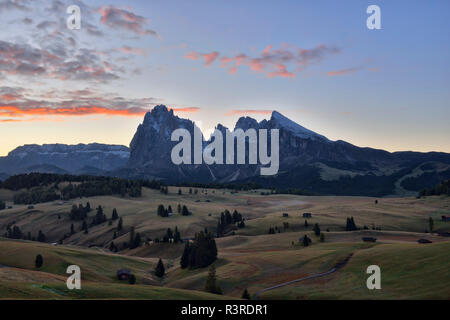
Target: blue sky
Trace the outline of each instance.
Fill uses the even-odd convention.
[[[390,151],[405,150],[450,152],[449,108],[450,58],[450,1],[200,1],[52,1],[0,0],[0,136],[5,137],[0,144],[0,156],[21,144],[100,142],[128,145],[145,111],[160,103],[168,104],[179,116],[195,120],[205,132],[210,132],[218,122],[232,128],[240,116],[248,115],[258,119],[269,118],[271,110],[277,110],[300,124],[333,140],[344,140],[357,145],[386,149]],[[81,30],[70,30],[65,27],[66,9],[71,3],[81,6]],[[366,25],[366,7],[372,3],[381,7],[381,30],[367,30]]]

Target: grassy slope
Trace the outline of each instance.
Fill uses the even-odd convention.
[[[438,244],[424,247],[410,243],[424,236],[436,242],[446,239],[422,233],[428,226],[427,220],[431,215],[435,220],[435,230],[450,231],[450,224],[437,221],[442,214],[450,214],[450,198],[428,197],[424,199],[406,198],[392,198],[380,199],[378,204],[374,204],[374,198],[360,197],[306,197],[290,195],[261,196],[256,192],[242,192],[234,194],[220,190],[206,194],[190,195],[185,187],[181,196],[177,194],[178,188],[170,188],[170,195],[162,195],[157,191],[145,189],[142,198],[98,197],[76,200],[72,203],[90,201],[92,208],[102,204],[109,218],[113,207],[117,208],[124,220],[125,232],[132,226],[148,237],[161,237],[167,228],[179,227],[184,238],[206,227],[214,229],[221,211],[237,209],[247,218],[246,228],[238,230],[236,236],[217,239],[220,257],[217,266],[219,281],[225,294],[238,297],[247,286],[252,294],[262,288],[310,274],[328,270],[337,261],[352,252],[358,252],[347,268],[364,252],[378,254],[384,262],[382,253],[399,255],[410,245],[413,251],[434,250],[440,251]],[[0,263],[32,270],[35,254],[42,253],[46,261],[52,263],[43,267],[44,271],[64,276],[66,266],[73,263],[81,266],[87,289],[90,281],[100,281],[106,286],[118,286],[118,297],[125,295],[119,293],[123,285],[116,281],[114,275],[117,268],[128,267],[136,273],[139,283],[162,285],[173,288],[203,290],[207,270],[181,270],[178,265],[183,245],[161,244],[141,247],[130,252],[121,252],[127,255],[147,257],[143,259],[121,255],[104,254],[100,248],[90,250],[64,246],[54,247],[37,243],[23,247],[0,241]],[[16,221],[24,232],[42,229],[51,241],[56,241],[64,233],[69,231],[71,222],[68,217],[72,201],[61,205],[56,202],[36,205],[35,210],[29,210],[24,206],[16,206],[11,210],[0,211],[0,234],[4,233],[6,224]],[[292,298],[299,297],[316,298],[359,297],[345,291],[345,286],[349,290],[365,284],[365,261],[355,267],[363,281],[349,277],[336,284],[339,278],[330,277],[332,290],[324,291],[328,282],[308,286],[304,284],[265,293],[269,298]],[[108,244],[112,237],[114,226],[105,224],[91,228],[88,235],[78,232],[64,243],[79,245],[98,244]],[[177,203],[186,204],[195,215],[187,217],[175,215],[166,219],[156,216],[156,206],[161,203],[176,210]],[[347,216],[354,216],[358,226],[374,224],[381,227],[383,231],[342,232]],[[398,290],[390,295],[384,292],[382,297],[428,297],[433,295],[425,291],[434,287],[423,284],[424,289],[416,292]],[[160,256],[169,267],[167,276],[161,283],[150,272]],[[318,222],[323,230],[329,228],[332,232],[326,232],[326,243],[320,245],[311,232],[311,226]],[[362,234],[376,236],[383,244],[364,250],[368,246],[361,243]],[[314,246],[304,249],[297,244],[298,238],[306,233],[313,238]],[[272,225],[282,228],[283,222],[289,222],[290,228],[281,234],[267,235],[267,231]],[[309,229],[304,228],[303,212],[313,212]],[[89,297],[104,297],[107,293],[98,293],[93,285]],[[435,279],[441,279],[448,287],[449,281],[443,274],[435,273]],[[114,242],[128,241],[129,236],[126,232]],[[288,218],[281,217],[283,212],[290,213]],[[444,297],[450,296],[438,288]],[[81,223],[74,223],[77,229]]]
[[[445,242],[426,245],[412,244],[384,244],[357,251],[346,267],[337,273],[315,281],[308,281],[264,293],[260,298],[273,299],[296,298],[305,299],[450,299],[450,273],[450,261],[449,256],[450,242]],[[373,264],[381,266],[381,290],[368,290],[366,286],[367,275],[365,271],[368,266]]]
[[[97,250],[91,250],[61,246],[53,246],[44,244],[21,241],[13,241],[0,239],[0,298],[29,299],[68,299],[73,298],[94,299],[219,299],[223,297],[198,291],[174,289],[151,285],[155,284],[159,285],[159,280],[154,280],[151,272],[155,265],[142,259],[108,254],[103,253]],[[68,290],[65,283],[68,276],[65,272],[67,267],[72,264],[80,265],[82,273],[82,290]],[[137,277],[137,284],[133,286],[117,280],[114,273],[120,268],[130,268]],[[41,254],[44,258],[44,266],[37,271],[34,266],[34,259],[37,254]]]

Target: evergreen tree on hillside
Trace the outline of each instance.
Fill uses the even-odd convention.
[[[433,232],[434,225],[434,221],[433,221],[432,217],[430,217],[428,223],[429,221],[429,225],[430,233]]]
[[[141,240],[142,242],[141,237],[139,231],[134,238],[134,240],[131,246],[131,250],[132,249],[139,247],[141,244]]]
[[[182,267],[189,267],[190,269],[201,268],[205,267],[213,263],[217,258],[217,248],[216,243],[210,232],[206,234],[202,231],[197,233],[192,244],[186,244],[180,263]]]
[[[174,243],[178,243],[181,242],[181,236],[179,231],[177,227],[176,225],[173,237],[174,239]]]
[[[357,230],[356,223],[355,225],[354,219],[352,216],[351,218],[347,218],[346,225],[346,231],[353,231]]]
[[[310,245],[312,241],[311,240],[307,235],[303,235],[305,236],[302,239],[302,243],[304,247],[306,247]]]
[[[250,300],[251,298],[249,293],[247,289],[248,288],[246,288],[243,293],[241,297],[243,299],[245,299]]]
[[[187,216],[191,215],[191,213],[185,205],[183,205],[182,210],[182,214],[183,216]]]
[[[117,208],[114,208],[112,214],[112,218],[110,219],[115,220],[117,220],[119,218],[118,213],[116,209]]]
[[[210,293],[217,294],[222,294],[222,290],[221,289],[217,283],[216,270],[214,264],[212,264],[209,269],[208,275],[205,286],[205,291]]]
[[[323,233],[321,233],[320,236],[320,242],[324,242],[325,241],[325,237]]]
[[[129,246],[132,247],[134,243],[135,235],[135,229],[133,225],[130,230],[129,237]]]
[[[122,217],[120,217],[118,223],[117,227],[117,231],[118,231],[120,232],[123,228],[123,221]]]
[[[168,212],[165,208],[164,205],[160,204],[157,209],[157,215],[161,217],[168,217]]]
[[[190,241],[186,242],[182,256],[180,261],[180,265],[183,270],[189,266],[189,262],[190,250],[189,242]]]
[[[37,240],[39,242],[45,242],[46,240],[46,238],[44,234],[41,230],[39,230]]]
[[[35,259],[35,267],[38,269],[42,267],[43,263],[43,258],[41,254],[38,254]]]
[[[177,209],[177,213],[180,214],[181,214],[182,209],[180,204],[178,204]]]
[[[315,223],[313,229],[314,232],[316,236],[320,236],[321,232],[320,228],[318,223]]]
[[[72,236],[75,232],[74,228],[74,224],[72,222],[70,229],[70,234],[72,234]]]
[[[4,210],[6,207],[6,205],[4,201],[0,200],[0,210]]]
[[[308,226],[308,222],[305,218],[304,227],[307,228],[308,228],[309,224]]]
[[[155,269],[155,275],[160,278],[162,278],[164,276],[165,272],[165,268],[163,263],[161,259],[159,259],[158,263]]]
[[[93,220],[92,225],[97,225],[107,221],[107,218],[103,211],[103,210],[102,206],[99,205],[97,209],[97,211],[96,215],[95,215]]]

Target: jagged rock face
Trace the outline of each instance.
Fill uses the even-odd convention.
[[[193,137],[193,131],[194,125],[192,121],[185,119],[181,119],[174,115],[172,110],[169,111],[165,106],[160,105],[153,108],[151,112],[147,113],[142,124],[140,124],[130,144],[130,158],[129,163],[130,167],[152,166],[161,167],[165,167],[170,160],[170,156],[172,148],[176,143],[171,141],[171,135],[174,130],[181,128],[187,129]]]
[[[89,168],[93,168],[99,171],[108,171],[116,169],[123,166],[127,163],[129,156],[129,150],[127,147],[118,145],[88,144],[71,145],[59,144],[46,144],[44,145],[27,145],[19,147],[9,153],[7,157],[0,157],[0,172],[11,174],[34,171],[39,172],[66,173],[84,173],[83,170]]]
[[[171,152],[173,148],[178,142],[171,142],[171,135],[174,130],[183,128],[190,132],[193,146],[194,128],[194,123],[189,120],[180,118],[174,115],[172,110],[168,110],[165,105],[158,105],[145,115],[144,122],[138,128],[130,144],[130,158],[128,164],[128,168],[132,170],[131,175],[137,177],[144,177],[150,179],[166,179],[171,181],[182,182],[194,181],[207,182],[213,179],[210,171],[206,165],[174,165],[171,160]]]

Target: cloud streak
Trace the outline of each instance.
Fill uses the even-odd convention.
[[[231,110],[230,112],[226,113],[227,116],[242,115],[254,114],[259,115],[270,115],[273,111],[274,110],[255,109],[248,109],[244,110]]]
[[[327,74],[326,75],[331,77],[335,76],[339,76],[351,74],[356,72],[360,70],[362,68],[347,68],[349,69],[345,69],[332,71],[327,72]]]
[[[209,53],[189,52],[184,56],[186,59],[197,60],[203,59],[204,65],[208,67],[212,65],[218,60],[220,61],[220,67],[227,69],[229,74],[235,74],[242,66],[246,66],[252,71],[258,73],[263,73],[269,78],[281,77],[284,78],[296,78],[296,73],[304,71],[307,67],[320,62],[328,56],[341,52],[338,48],[333,46],[319,45],[313,48],[309,49],[298,48],[289,44],[285,44],[276,50],[272,45],[268,45],[258,56],[254,57],[241,53],[234,56],[220,56],[220,53],[216,51]]]
[[[117,116],[128,117],[141,117],[155,105],[159,103],[158,99],[153,98],[131,99],[127,99],[123,97],[105,93],[98,93],[89,89],[75,90],[62,92],[54,90],[42,93],[34,98],[29,98],[36,95],[34,92],[27,92],[24,88],[0,87],[0,122],[40,121],[50,121],[56,117],[75,117],[95,115]],[[182,112],[187,113],[198,112],[201,108],[193,107],[180,107],[169,108],[175,112]]]
[[[152,35],[158,37],[158,33],[154,30],[146,29],[146,25],[150,23],[150,20],[144,17],[138,15],[130,11],[122,9],[117,8],[113,6],[101,6],[98,10],[101,16],[100,21],[103,24],[115,29],[120,29],[130,31],[138,35]]]

